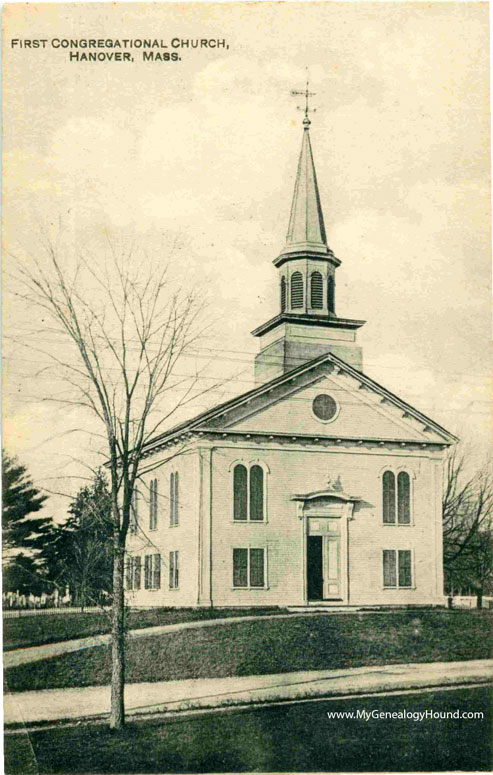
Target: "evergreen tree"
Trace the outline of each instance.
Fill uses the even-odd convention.
[[[39,489],[34,486],[25,466],[3,449],[2,454],[3,469],[2,474],[3,500],[2,507],[2,529],[3,551],[4,556],[12,555],[12,550],[19,549],[35,550],[42,548],[44,539],[50,529],[52,522],[51,517],[38,517],[34,518],[30,515],[40,511],[48,497],[41,494]]]

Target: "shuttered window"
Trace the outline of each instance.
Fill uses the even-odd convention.
[[[176,550],[169,552],[169,585],[170,589],[177,589],[179,586],[179,552]]]
[[[154,531],[157,527],[158,509],[158,484],[157,479],[153,479],[150,483],[150,491],[149,514],[149,528]]]
[[[133,590],[133,557],[128,557],[126,563],[126,586],[127,590]]]
[[[321,273],[316,271],[311,274],[310,283],[310,291],[311,307],[314,309],[323,309],[323,279]]]
[[[260,465],[253,465],[250,470],[250,520],[255,521],[262,521],[264,517],[264,505],[263,501],[264,497],[264,472]]]
[[[248,496],[247,485],[247,480],[248,476],[246,467],[241,464],[237,464],[234,469],[233,479],[234,495],[234,521],[246,521],[247,519]]]
[[[412,571],[412,554],[411,550],[399,550],[387,549],[383,551],[383,579],[384,587],[397,588],[409,588],[413,586]]]
[[[393,550],[383,550],[383,573],[384,587],[396,587],[396,552]]]
[[[145,589],[158,589],[161,585],[161,554],[154,554],[144,556],[144,585]],[[134,588],[140,588],[140,558],[134,558],[139,560],[138,567],[138,580],[139,586]],[[134,584],[136,581],[136,573],[134,573]],[[137,570],[137,566],[135,566],[135,571]]]
[[[179,476],[178,472],[170,473],[170,526],[178,525],[179,521]]]
[[[291,279],[291,309],[303,308],[303,278],[301,273],[297,271],[292,274]]]
[[[408,472],[400,472],[398,475],[398,524],[410,524],[410,478]]]
[[[265,549],[261,548],[235,548],[233,551],[233,586],[241,588],[260,588],[265,587]]]
[[[286,281],[285,277],[281,277],[280,288],[280,302],[281,312],[284,312],[286,308]]]
[[[151,562],[152,558],[151,555],[146,555],[144,559],[144,585],[145,589],[151,588],[152,581],[151,576]]]
[[[382,478],[383,492],[383,522],[386,524],[394,524],[396,519],[395,498],[395,474],[391,471],[385,471]]]
[[[329,276],[328,281],[328,308],[329,312],[335,313],[335,281],[333,276]]]
[[[133,579],[134,589],[140,590],[141,586],[141,556],[135,556],[133,564]]]

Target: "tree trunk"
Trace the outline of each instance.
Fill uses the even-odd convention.
[[[477,608],[480,609],[482,608],[483,592],[483,590],[482,589],[478,589],[476,594],[477,600]]]
[[[125,720],[124,697],[125,671],[125,642],[124,619],[124,551],[120,547],[114,551],[113,568],[113,590],[111,639],[112,643],[111,707],[110,724],[111,729],[122,729]]]

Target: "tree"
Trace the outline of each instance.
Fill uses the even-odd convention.
[[[491,560],[493,513],[493,482],[491,468],[489,461],[473,473],[467,470],[468,455],[463,451],[454,449],[447,459],[442,507],[444,550],[444,567],[447,586],[451,588],[471,588],[475,590],[480,608],[485,587],[493,576],[493,566]]]
[[[27,595],[31,593],[38,596],[45,592],[51,592],[51,585],[46,581],[43,570],[38,560],[21,552],[11,559],[8,564],[4,567],[2,575],[2,584],[3,592],[18,592],[21,594]]]
[[[67,397],[55,399],[70,407],[76,406],[89,412],[98,420],[104,436],[110,487],[113,567],[112,576],[112,662],[110,726],[117,730],[124,725],[124,678],[125,674],[124,627],[124,558],[134,487],[145,468],[144,451],[147,443],[178,408],[192,400],[199,375],[185,376],[176,374],[176,364],[204,333],[201,323],[202,303],[192,290],[183,290],[170,279],[169,267],[163,265],[161,256],[154,262],[143,250],[110,248],[99,252],[96,259],[80,254],[74,258],[71,248],[64,252],[60,241],[53,243],[46,239],[43,253],[17,265],[22,286],[18,293],[24,303],[37,306],[51,323],[50,331],[60,333],[70,352],[61,357],[57,351],[43,351],[59,369],[71,392]]]
[[[2,454],[2,488],[3,492],[2,507],[2,550],[4,558],[12,557],[14,550],[20,549],[35,550],[41,548],[45,536],[51,523],[51,517],[41,517],[33,518],[31,515],[41,510],[47,498],[39,489],[34,486],[25,466],[3,449]]]
[[[70,516],[63,525],[54,526],[45,544],[41,555],[49,577],[59,589],[69,587],[79,605],[83,608],[89,603],[94,605],[105,602],[112,596],[112,542],[111,498],[106,477],[101,471],[97,471],[93,483],[80,488],[69,509]]]

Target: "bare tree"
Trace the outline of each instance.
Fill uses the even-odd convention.
[[[124,723],[125,638],[124,629],[124,558],[134,488],[142,471],[144,450],[148,442],[178,409],[205,392],[198,385],[200,374],[176,375],[176,365],[203,334],[203,304],[192,290],[184,290],[171,281],[169,267],[151,260],[142,250],[116,251],[111,244],[97,256],[64,254],[55,242],[45,240],[43,256],[18,263],[19,278],[24,286],[18,293],[24,301],[41,309],[52,325],[49,331],[64,335],[60,341],[70,348],[70,355],[39,348],[57,367],[69,391],[53,399],[67,406],[84,408],[100,422],[105,443],[111,498],[113,566],[111,712],[110,727],[120,729]],[[212,384],[206,390],[212,390],[217,386]]]
[[[466,451],[454,449],[449,456],[446,463],[443,501],[442,506],[444,546],[444,564],[447,583],[450,587],[467,587],[475,589],[478,599],[478,607],[480,607],[485,586],[492,576],[493,570],[491,563],[491,532],[493,524],[493,479],[489,460],[472,474],[468,465],[468,456]]]

